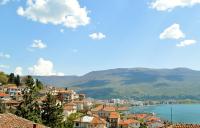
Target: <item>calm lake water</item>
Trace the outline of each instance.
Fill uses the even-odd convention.
[[[170,122],[171,116],[171,107],[173,111],[173,122],[192,123],[196,123],[200,124],[200,104],[194,104],[186,105],[178,104],[176,105],[160,105],[152,106],[138,107],[134,107],[131,110],[132,113],[142,112],[149,113],[156,113],[156,115],[162,119],[169,120]]]

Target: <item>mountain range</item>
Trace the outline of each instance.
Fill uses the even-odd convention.
[[[149,99],[153,100],[168,99],[185,99],[200,100],[200,71],[197,71],[186,68],[164,69],[137,68],[117,68],[119,69],[114,69],[98,71],[94,71],[86,74],[82,76],[34,76],[46,84],[61,87],[65,87],[69,88],[74,89],[79,92],[87,94],[89,97],[102,99],[109,98],[133,98],[141,100],[145,99],[145,100]]]

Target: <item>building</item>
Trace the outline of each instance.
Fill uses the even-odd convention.
[[[79,118],[75,120],[74,121],[74,128],[107,128],[106,125],[106,121],[103,119],[97,116],[84,116]]]
[[[120,120],[120,116],[118,112],[111,112],[108,119],[109,124],[109,128],[117,128]]]
[[[132,119],[128,119],[126,120],[120,120],[119,124],[119,128],[139,128],[140,126],[140,122],[136,120]]]
[[[10,95],[2,92],[0,92],[0,100],[10,100]]]
[[[17,94],[21,94],[23,90],[23,88],[19,88],[16,86],[11,86],[7,88],[7,93],[12,97],[16,96]]]
[[[73,113],[76,113],[77,112],[77,108],[76,104],[75,104],[71,102],[72,103],[64,104],[64,108],[62,109],[64,109],[63,113],[65,118],[64,120],[66,120],[67,117]]]
[[[23,118],[17,116],[9,113],[4,113],[6,114],[0,114],[0,128],[49,128],[45,126],[44,125],[38,124]]]
[[[79,95],[77,94],[76,93],[74,90],[70,90],[66,89],[68,90],[59,90],[58,93],[58,98],[61,102],[68,103],[72,102],[77,99],[79,99]]]

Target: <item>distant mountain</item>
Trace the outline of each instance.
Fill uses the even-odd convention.
[[[99,71],[94,71],[82,76],[44,76],[36,77],[43,82],[50,85],[65,87],[73,88],[82,93],[86,93],[89,96],[95,98],[130,98],[130,97],[138,99],[191,99],[200,100],[200,71],[196,71],[189,69],[185,68],[167,69],[159,69],[137,68],[123,68],[119,69],[114,69]]]

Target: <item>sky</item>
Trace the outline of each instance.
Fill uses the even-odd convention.
[[[200,31],[200,0],[0,0],[0,70],[9,73],[13,72],[20,75],[40,75],[44,76],[55,75],[61,76],[66,75],[82,75],[91,71],[102,70],[117,68],[132,68],[136,67],[157,68],[168,68],[185,67],[197,70],[200,70]]]

